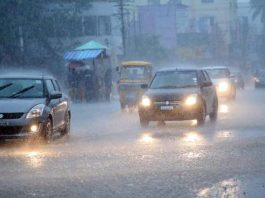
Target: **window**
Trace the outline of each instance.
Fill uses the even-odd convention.
[[[54,90],[55,92],[55,90],[52,80],[46,80],[46,84],[48,92],[48,93],[52,93]]]
[[[202,3],[213,3],[215,1],[213,0],[201,0]]]
[[[111,33],[111,20],[110,16],[99,16],[98,19],[98,31],[99,35],[110,35]]]
[[[204,75],[207,82],[211,82],[211,80],[209,74],[205,71],[204,70]]]
[[[206,81],[206,79],[202,71],[199,71],[198,74],[198,78],[200,83],[202,83]]]
[[[54,80],[53,82],[55,89],[55,91],[61,91],[59,84],[57,80]]]
[[[159,5],[160,4],[160,0],[148,0],[148,4],[151,5]]]
[[[214,25],[214,17],[212,16],[207,17],[209,16],[205,17],[201,17],[199,20],[199,29],[200,33],[210,33],[212,29],[212,28]]]
[[[82,36],[83,32],[82,34],[82,18],[80,17],[72,17],[67,20],[67,24],[65,28],[69,30],[68,31],[69,36],[73,37],[77,37]]]
[[[94,36],[98,35],[97,26],[97,17],[95,16],[87,16],[89,17],[84,17],[84,24],[83,22],[84,27],[84,31],[85,35],[90,36]]]

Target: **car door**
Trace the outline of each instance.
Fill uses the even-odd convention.
[[[68,101],[65,95],[63,95],[62,98],[59,99],[59,104],[57,105],[58,117],[59,126],[63,126],[65,122],[65,116],[67,112],[68,108]],[[61,92],[61,89],[59,84],[57,80],[53,80],[54,88],[55,86],[55,91],[60,92]]]
[[[210,97],[211,99],[211,94],[212,86],[204,86],[205,82],[206,84],[207,82],[205,75],[203,71],[199,71],[199,77],[201,86],[201,90],[202,96],[206,104],[206,109],[207,113],[210,113],[212,109],[212,105],[211,101]]]
[[[59,106],[60,102],[60,99],[49,99],[49,101],[48,105],[51,109],[51,113],[53,118],[53,126],[54,128],[58,128],[60,125],[60,110]],[[49,80],[45,80],[47,90],[48,94],[49,95],[55,91],[55,88],[53,83],[51,79],[47,79]]]

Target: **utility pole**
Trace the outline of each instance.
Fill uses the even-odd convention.
[[[119,0],[119,5],[118,5],[120,12],[121,26],[122,42],[124,54],[125,57],[126,55],[127,49],[126,40],[127,42],[126,33],[125,23],[124,12],[124,0]]]
[[[126,56],[127,52],[127,35],[126,20],[125,18],[127,14],[128,16],[128,7],[132,1],[133,0],[112,0],[112,2],[115,2],[117,9],[118,7],[118,11],[117,15],[120,21],[121,28],[122,44],[123,49],[124,53],[124,56]]]

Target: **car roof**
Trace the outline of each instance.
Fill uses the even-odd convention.
[[[208,67],[204,67],[203,69],[208,70],[221,69],[230,69],[226,66],[206,66]]]
[[[164,68],[157,71],[158,72],[166,72],[170,71],[168,72],[173,71],[200,71],[205,69],[193,67],[171,67],[169,68]]]
[[[151,66],[151,63],[150,62],[142,61],[125,61],[121,63],[121,66],[127,66],[125,67],[136,66]]]
[[[0,74],[0,78],[16,78],[20,79],[18,78],[27,79],[53,79],[55,78],[51,75],[34,74]]]

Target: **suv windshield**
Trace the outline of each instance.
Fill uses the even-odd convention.
[[[39,79],[16,79],[6,78],[4,79],[0,79],[0,98],[40,98],[44,97],[44,93],[43,80]]]
[[[154,78],[152,82],[150,87],[151,89],[168,88],[180,88],[191,87],[195,87],[198,85],[196,72],[194,71],[168,71],[166,72],[158,72]]]
[[[121,79],[142,79],[146,77],[147,76],[151,75],[151,70],[150,70],[144,66],[130,66],[128,67],[122,67],[121,72]]]
[[[228,78],[230,75],[230,73],[228,69],[208,69],[207,71],[211,78],[213,79]]]

